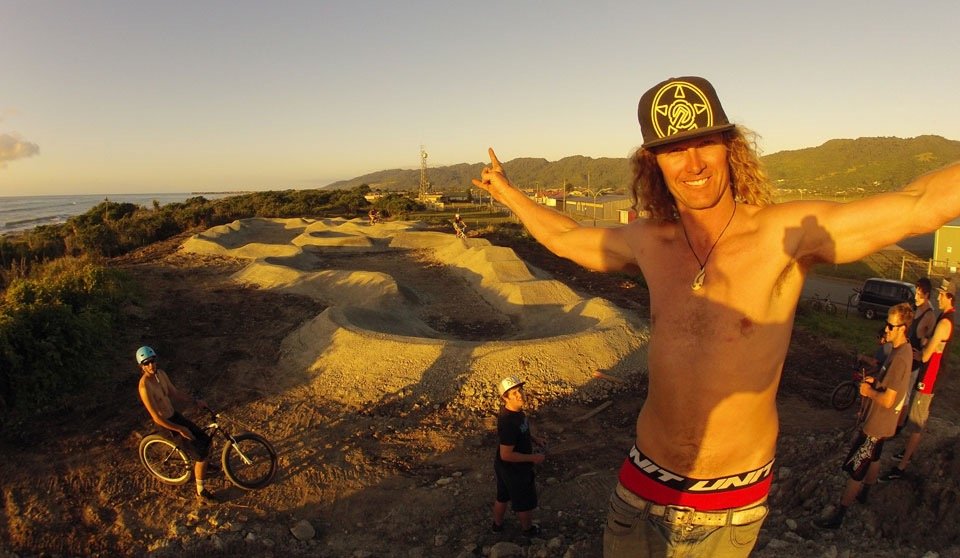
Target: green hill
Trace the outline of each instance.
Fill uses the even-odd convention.
[[[899,188],[921,174],[960,159],[960,141],[949,140],[939,136],[928,135],[905,139],[892,137],[831,140],[817,147],[775,153],[762,157],[770,178],[776,187],[785,191],[804,190],[805,195],[812,197],[855,196]],[[581,156],[571,156],[552,162],[539,158],[519,158],[504,163],[505,170],[516,186],[528,188],[559,189],[566,183],[575,189],[590,187],[595,190],[603,188],[623,189],[629,184],[631,176],[629,161],[624,158],[592,158]],[[334,189],[351,189],[367,183],[373,189],[398,190],[418,190],[420,181],[420,169],[394,169],[375,172],[325,186]],[[463,191],[471,187],[471,179],[478,176],[485,163],[463,164],[427,168],[432,191]]]
[[[932,135],[906,139],[891,137],[830,140],[819,147],[774,153],[763,158],[770,179],[778,188],[793,190],[803,189],[815,195],[830,196],[855,196],[897,189],[922,174],[960,159],[960,142]]]

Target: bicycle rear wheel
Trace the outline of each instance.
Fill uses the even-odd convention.
[[[176,446],[176,444],[161,435],[154,434],[145,437],[141,440],[138,453],[141,461],[148,471],[163,483],[174,485],[182,485],[190,479],[193,467],[191,462],[187,455]]]
[[[253,433],[242,433],[233,437],[233,441],[228,440],[223,449],[221,461],[224,473],[231,482],[244,489],[257,489],[266,486],[273,478],[276,472],[277,458],[276,452],[269,442],[263,437]]]
[[[847,409],[853,405],[859,393],[859,385],[851,380],[847,380],[837,385],[834,389],[831,395],[831,406],[837,410],[843,410]]]

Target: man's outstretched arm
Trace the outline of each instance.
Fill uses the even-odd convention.
[[[587,268],[599,271],[620,271],[638,268],[631,249],[626,240],[625,227],[608,228],[586,227],[567,216],[537,203],[513,186],[507,178],[494,151],[491,147],[488,151],[491,163],[481,171],[481,180],[473,179],[474,185],[485,190],[499,202],[506,206],[518,217],[535,239],[556,255],[569,259]]]
[[[921,176],[899,191],[879,194],[849,203],[815,202],[782,205],[779,210],[792,213],[789,220],[797,223],[804,222],[802,240],[797,252],[799,256],[814,256],[817,260],[838,263],[855,261],[909,236],[933,232],[950,220],[960,216],[960,161]]]

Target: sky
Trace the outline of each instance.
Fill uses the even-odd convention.
[[[729,119],[758,132],[764,154],[816,146],[830,139],[934,134],[960,141],[960,32],[960,1],[816,0],[780,4],[769,0],[712,2],[567,1],[351,0],[278,1],[0,0],[0,195],[192,192],[311,188],[385,169],[419,167],[421,144],[431,166],[486,162],[488,145],[505,161],[520,157],[625,157],[642,143],[636,112],[642,92],[670,76],[700,75],[714,83]]]

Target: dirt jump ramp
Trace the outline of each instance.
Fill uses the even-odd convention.
[[[541,271],[527,265],[509,248],[494,246],[484,239],[458,239],[452,234],[422,231],[416,222],[389,222],[371,226],[363,220],[244,219],[212,228],[187,240],[180,249],[195,253],[231,256],[251,261],[232,277],[235,281],[265,289],[275,289],[310,297],[329,306],[292,333],[283,341],[278,373],[290,381],[309,384],[316,395],[356,407],[394,399],[398,393],[435,402],[457,402],[469,407],[490,405],[496,382],[504,376],[518,374],[534,388],[545,388],[553,395],[575,394],[589,400],[604,396],[619,383],[595,379],[594,370],[619,378],[645,371],[648,327],[632,315],[601,298],[584,298]],[[325,269],[325,258],[343,254],[372,255],[414,250],[441,264],[457,281],[444,281],[444,285],[405,284],[407,275],[401,267],[390,273],[363,270]],[[483,302],[470,307],[476,320],[510,324],[508,329],[476,333],[467,338],[425,321],[431,302],[410,293],[428,291],[448,303],[474,296]]]

